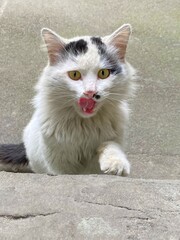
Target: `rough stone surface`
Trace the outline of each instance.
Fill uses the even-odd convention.
[[[1,172],[0,175],[0,239],[54,239],[69,239],[98,239],[122,239],[163,240],[179,240],[180,234],[180,182],[176,180],[142,180],[108,176],[99,176],[95,175],[87,176],[53,176],[30,174],[17,174]]]

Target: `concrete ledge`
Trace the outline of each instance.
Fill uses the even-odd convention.
[[[0,239],[64,239],[121,239],[147,239],[178,240],[180,235],[180,231],[179,227],[180,223],[180,181],[176,180],[142,180],[117,177],[104,175],[100,176],[95,175],[79,176],[70,175],[52,176],[33,174],[18,174],[2,172],[0,174]]]

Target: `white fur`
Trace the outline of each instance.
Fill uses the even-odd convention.
[[[105,146],[101,155],[100,153],[99,159],[100,167],[101,171],[105,173],[117,175],[121,175],[125,176],[129,174],[130,172],[130,165],[124,153],[121,149],[117,143],[113,142],[110,142],[106,143],[106,148]]]
[[[129,174],[130,170],[130,166],[125,155],[122,151],[123,136],[125,125],[128,119],[128,108],[126,100],[132,89],[132,85],[131,81],[134,74],[132,67],[126,63],[122,64],[123,72],[122,76],[117,78],[115,76],[111,76],[104,80],[97,80],[97,71],[103,67],[104,63],[101,62],[97,49],[90,41],[89,37],[84,37],[88,43],[88,53],[77,57],[75,62],[73,58],[69,58],[64,62],[60,62],[54,66],[47,66],[44,71],[37,85],[37,94],[34,100],[35,111],[30,122],[25,129],[23,138],[30,166],[33,171],[39,173],[59,174],[98,173],[106,172],[119,175],[123,174]],[[101,93],[101,99],[97,100],[98,104],[94,114],[90,116],[84,116],[76,101],[82,96],[84,91],[95,89]],[[81,72],[83,80],[75,81],[71,80],[66,73],[71,70],[77,70]],[[99,154],[97,150],[107,142],[103,153]]]

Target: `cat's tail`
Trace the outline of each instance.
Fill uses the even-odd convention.
[[[23,143],[19,143],[21,144],[4,144],[0,145],[0,171],[17,172],[33,172],[30,170],[29,163],[29,162],[26,156],[26,151]]]

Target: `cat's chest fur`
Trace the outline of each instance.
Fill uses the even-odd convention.
[[[67,173],[71,174],[84,173],[99,173],[99,165],[98,161],[97,150],[104,142],[109,141],[121,142],[122,132],[124,121],[124,115],[121,107],[117,106],[117,108],[107,108],[109,109],[102,108],[102,110],[92,118],[83,119],[76,114],[70,117],[67,113],[55,115],[46,115],[35,113],[24,132],[24,141],[30,165],[33,171],[41,173],[46,172],[53,174],[60,174]]]
[[[93,119],[83,119],[77,118],[69,120],[63,124],[56,127],[55,134],[51,137],[46,138],[46,137],[43,138],[43,142],[46,147],[44,152],[49,163],[49,167],[50,171],[57,173],[59,171],[62,173],[80,173],[89,172],[90,167],[92,173],[93,164],[95,169],[98,164],[98,159],[96,159],[97,149],[101,144],[107,141],[112,141],[117,139],[117,131],[116,124],[114,123],[112,118],[101,117]]]

